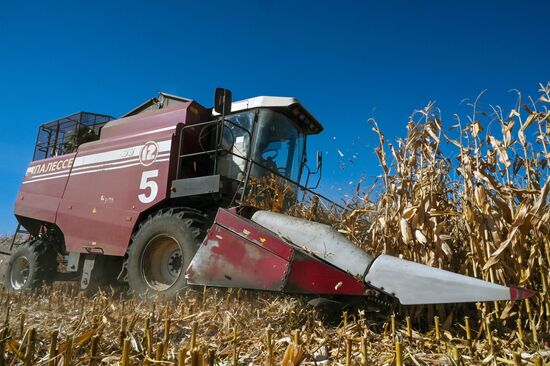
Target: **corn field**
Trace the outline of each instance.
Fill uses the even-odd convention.
[[[363,205],[349,214],[340,225],[341,230],[371,253],[386,253],[501,284],[514,284],[536,290],[530,309],[522,308],[520,302],[486,304],[480,308],[483,317],[493,316],[509,326],[512,319],[530,320],[546,335],[549,331],[550,304],[548,300],[548,287],[550,256],[550,217],[549,202],[550,178],[548,145],[550,140],[550,85],[541,86],[539,99],[524,103],[519,93],[517,107],[506,113],[499,108],[494,108],[488,113],[478,110],[477,100],[471,104],[472,113],[464,119],[456,116],[453,126],[446,130],[433,103],[413,114],[407,125],[408,135],[394,145],[385,141],[383,134],[373,120],[373,130],[379,135],[379,145],[376,152],[383,171],[381,193],[374,202],[365,197]],[[453,311],[446,311],[440,307],[445,317],[453,317]]]
[[[210,289],[190,290],[175,301],[159,298],[136,299],[109,289],[88,298],[70,286],[60,286],[31,293],[0,293],[0,315],[5,320],[0,343],[0,365],[227,365],[434,365],[541,365],[550,362],[550,306],[548,288],[550,261],[550,169],[550,87],[550,83],[541,86],[537,98],[524,98],[519,92],[516,106],[508,112],[496,106],[481,111],[479,97],[469,105],[471,113],[465,116],[455,116],[453,122],[444,121],[435,105],[431,103],[411,116],[407,124],[407,136],[394,142],[387,140],[376,121],[369,120],[379,142],[376,153],[382,171],[374,185],[366,188],[358,186],[356,198],[344,202],[348,211],[341,213],[314,196],[305,203],[286,210],[294,215],[331,224],[368,252],[375,255],[385,253],[505,285],[516,285],[537,291],[532,298],[523,301],[452,305],[381,308],[368,306],[352,306],[329,316],[308,306],[305,298],[258,292]],[[247,203],[277,211],[283,210],[287,201],[292,201],[297,193],[275,179],[254,184]]]
[[[548,299],[548,288],[550,256],[550,212],[549,208],[550,170],[548,165],[550,138],[550,83],[540,86],[540,94],[537,99],[529,98],[525,104],[519,91],[517,106],[506,114],[500,107],[492,107],[490,112],[479,110],[477,98],[470,106],[472,113],[464,118],[455,115],[452,127],[445,129],[438,110],[433,103],[412,114],[407,125],[407,136],[394,143],[388,142],[375,120],[370,120],[379,142],[376,152],[382,171],[378,181],[363,194],[358,186],[357,197],[345,203],[350,211],[340,214],[314,197],[307,204],[292,208],[290,214],[331,224],[368,252],[374,254],[384,253],[502,284],[512,284],[536,290],[532,312],[535,323],[540,325],[545,333],[549,332],[550,305]],[[264,183],[250,203],[276,211],[284,206],[285,194],[292,195],[292,191],[277,181]],[[490,314],[508,324],[507,320],[523,315],[519,303],[483,305],[484,317]],[[445,307],[438,310],[446,317],[454,314],[446,314]]]

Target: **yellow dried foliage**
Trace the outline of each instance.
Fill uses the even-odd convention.
[[[380,178],[363,196],[358,190],[358,196],[347,203],[347,211],[342,214],[314,195],[305,203],[290,207],[275,203],[273,197],[302,198],[298,190],[281,189],[284,184],[273,177],[269,181],[257,182],[253,192],[262,191],[261,195],[252,194],[247,202],[263,209],[286,209],[287,213],[332,225],[369,253],[376,255],[385,253],[505,285],[516,285],[538,291],[532,299],[536,322],[550,332],[547,320],[550,315],[548,288],[550,261],[550,216],[549,203],[550,181],[549,153],[550,143],[550,83],[541,86],[538,100],[529,99],[529,104],[524,104],[519,93],[516,107],[506,115],[500,108],[493,108],[487,113],[480,110],[478,97],[471,105],[471,114],[462,119],[456,115],[453,127],[445,128],[438,109],[431,103],[411,116],[407,125],[407,135],[394,144],[388,141],[376,121],[370,120],[379,142],[376,152],[381,170]],[[502,320],[522,314],[520,305],[509,303],[495,306],[494,312]],[[454,310],[446,308],[446,314]]]

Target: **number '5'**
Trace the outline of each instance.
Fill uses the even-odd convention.
[[[152,179],[158,177],[158,170],[152,170],[150,171],[144,171],[142,174],[139,188],[142,190],[149,188],[150,189],[149,196],[144,193],[139,194],[138,197],[139,201],[143,203],[149,203],[155,200],[158,192],[158,186],[157,182]]]

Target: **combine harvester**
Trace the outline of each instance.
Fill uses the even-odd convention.
[[[449,303],[521,299],[532,295],[532,291],[498,285],[386,255],[374,257],[363,251],[329,226],[277,213],[240,205],[263,180],[276,178],[286,189],[284,207],[290,207],[301,194],[315,194],[308,185],[315,180],[318,186],[322,168],[322,155],[318,152],[314,172],[306,163],[306,140],[309,135],[320,133],[324,128],[297,99],[286,97],[257,97],[232,103],[230,90],[216,89],[214,108],[206,108],[194,101],[162,93],[118,119],[103,115],[82,112],[40,126],[33,160],[29,165],[15,204],[18,231],[24,228],[31,238],[15,248],[10,258],[5,283],[8,288],[20,290],[59,280],[79,280],[82,289],[90,291],[107,282],[124,281],[138,294],[148,292],[173,296],[190,284],[275,291],[323,296],[364,296],[381,291],[399,299],[402,304]]]

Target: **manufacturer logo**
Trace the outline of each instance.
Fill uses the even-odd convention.
[[[62,160],[59,160],[47,163],[36,165],[27,169],[26,175],[29,176],[47,173],[51,173],[64,170],[70,169],[72,166],[74,161],[74,157],[66,159]]]
[[[144,166],[148,166],[152,164],[156,161],[159,152],[159,148],[157,143],[153,141],[148,141],[142,148],[139,155],[140,159],[140,163]]]

